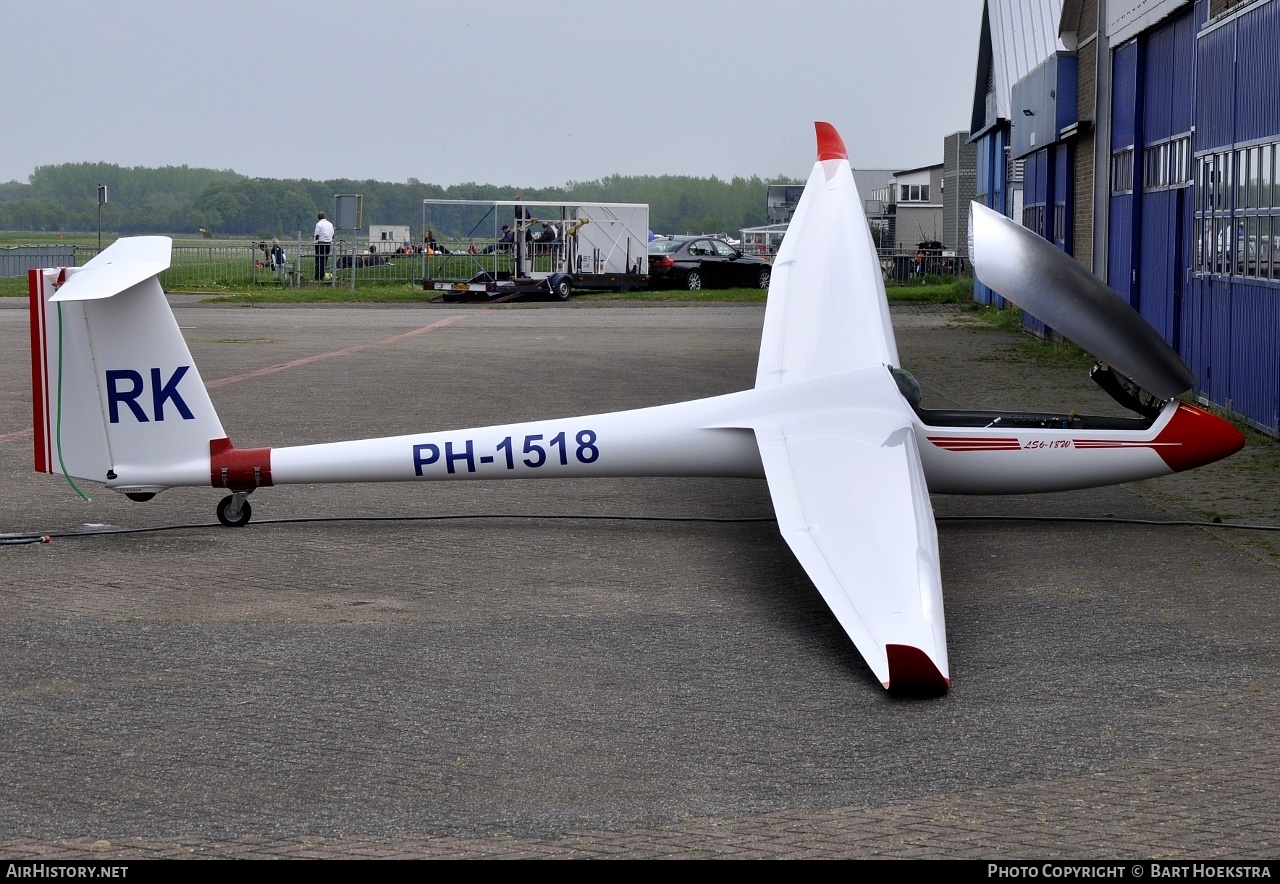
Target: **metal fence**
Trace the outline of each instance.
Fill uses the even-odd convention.
[[[495,275],[510,274],[514,268],[513,256],[486,243],[443,241],[439,252],[429,255],[414,246],[395,248],[386,243],[357,239],[336,239],[322,264],[314,242],[281,243],[287,255],[284,273],[275,272],[261,243],[240,247],[174,247],[172,266],[160,280],[166,289],[189,289],[205,287],[240,288],[252,285],[349,287],[353,284],[418,285],[425,279],[465,281],[483,273]],[[538,267],[544,256],[536,257]]]
[[[926,254],[917,250],[879,249],[878,253],[883,273],[886,281],[903,283],[929,276],[943,276],[966,277],[972,275],[967,259],[962,257],[937,254]]]
[[[488,242],[443,241],[441,253],[428,255],[411,247],[409,251],[391,250],[385,243],[375,243],[376,253],[365,238],[334,241],[321,278],[317,278],[317,256],[314,242],[296,241],[281,243],[287,257],[283,272],[274,271],[262,242],[200,246],[173,246],[170,267],[160,277],[161,286],[169,291],[241,291],[264,286],[289,287],[314,286],[349,287],[354,285],[421,285],[423,280],[464,281],[485,273],[498,277],[514,271],[514,256]],[[83,266],[99,252],[92,246],[34,246],[0,249],[5,272],[0,274],[0,294],[18,294],[26,292],[26,270],[33,267]],[[535,270],[551,271],[552,256],[534,251]]]
[[[10,278],[19,277],[25,280],[28,270],[50,267],[71,266],[76,264],[76,247],[72,245],[35,246],[25,245],[0,248],[0,278]]]
[[[260,241],[234,245],[174,246],[169,269],[160,277],[163,288],[174,291],[243,290],[258,286],[296,287],[322,285],[347,288],[353,284],[420,285],[424,279],[461,282],[485,273],[499,276],[513,272],[514,260],[510,253],[492,248],[492,242],[442,241],[442,253],[430,255],[414,250],[389,250],[385,243],[374,243],[374,252],[365,238],[334,241],[326,267],[327,278],[317,279],[315,243],[298,241],[283,243],[287,263],[283,273],[274,272]],[[26,246],[0,249],[0,294],[26,292],[26,270],[31,267],[81,266],[97,254],[97,248],[81,246]],[[927,276],[969,276],[968,259],[932,254],[917,260],[918,253],[910,250],[880,250],[879,259],[887,282],[907,282]],[[551,257],[535,254],[536,269],[551,270]]]
[[[427,254],[418,244],[396,248],[384,243],[357,239],[335,241],[324,265],[324,278],[317,279],[317,256],[314,244],[302,243],[300,250],[287,254],[290,272],[283,284],[350,286],[354,278],[355,284],[418,285],[425,279],[441,281],[465,281],[485,274],[495,277],[511,274],[516,268],[511,246],[502,247],[491,241],[442,240],[432,254]],[[525,245],[532,256],[534,271],[552,272],[561,244],[540,245],[535,243]],[[254,283],[280,283],[269,266],[255,267]]]
[[[419,284],[425,279],[445,281],[464,281],[486,274],[496,278],[514,272],[514,254],[491,243],[477,243],[465,242],[443,241],[431,255],[413,246],[389,251],[380,243],[374,243],[372,248],[363,240],[335,241],[326,269],[330,278],[320,280],[321,284],[339,286],[355,284]],[[298,265],[298,275],[305,284],[316,284],[316,259],[314,247],[304,247]],[[540,253],[534,250],[534,270],[549,271],[553,268],[551,252]]]

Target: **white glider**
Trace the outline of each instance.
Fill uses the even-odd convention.
[[[995,212],[972,207],[974,270],[1014,302],[1027,306],[1109,363],[1095,371],[1101,383],[1139,414],[1132,419],[1015,412],[938,411],[920,408],[909,376],[900,368],[878,261],[842,141],[830,124],[817,123],[818,157],[773,268],[755,387],[742,392],[653,408],[507,425],[284,448],[236,449],[225,434],[156,277],[168,264],[170,243],[162,236],[120,240],[84,266],[31,273],[32,358],[36,470],[92,481],[141,501],[170,487],[211,485],[231,492],[217,507],[223,525],[247,524],[250,492],[279,484],[606,476],[731,476],[767,478],[781,534],[884,687],[903,692],[940,692],[950,685],[937,540],[929,492],[983,494],[1065,490],[1156,477],[1217,460],[1241,448],[1245,438],[1227,422],[1175,398],[1195,382],[1175,354],[1124,302],[1057,249]]]

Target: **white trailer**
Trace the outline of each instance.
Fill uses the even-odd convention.
[[[548,294],[565,301],[575,289],[600,290],[626,290],[648,287],[648,204],[521,200],[450,200],[428,199],[423,201],[423,228],[431,227],[430,219],[450,212],[455,220],[460,212],[475,216],[465,238],[483,243],[483,247],[469,254],[470,262],[442,264],[455,279],[425,277],[424,288],[438,292],[444,300],[479,296],[494,300],[508,300],[528,294]],[[502,226],[513,230],[512,242],[503,244]]]

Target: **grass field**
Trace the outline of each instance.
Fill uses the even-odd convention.
[[[354,291],[342,282],[335,286],[304,285],[298,288],[283,288],[273,285],[253,284],[251,261],[236,273],[219,272],[214,278],[218,284],[210,284],[208,275],[200,273],[200,261],[213,260],[220,249],[233,249],[238,256],[245,247],[252,249],[256,241],[251,238],[209,239],[194,235],[172,235],[175,247],[201,247],[193,264],[173,267],[163,279],[167,291],[189,293],[208,293],[225,302],[252,304],[262,303],[369,302],[393,303],[421,301],[428,297],[419,284],[398,280],[358,279]],[[766,292],[756,288],[729,288],[691,292],[681,289],[661,289],[626,292],[577,292],[573,301],[629,300],[638,301],[723,302],[757,302],[766,300]],[[924,281],[886,285],[889,301],[929,303],[960,303],[972,300],[972,281],[966,278],[926,277]],[[0,231],[0,248],[21,245],[71,245],[87,249],[97,249],[97,233],[46,234],[26,232]],[[0,297],[21,297],[27,294],[27,280],[24,276],[0,278]],[[116,235],[103,233],[102,243],[105,248],[116,240]]]
[[[317,286],[286,290],[273,286],[250,286],[240,290],[191,289],[171,287],[171,291],[193,293],[207,292],[220,301],[235,303],[351,303],[368,302],[387,303],[420,301],[428,297],[420,286],[380,284],[358,285],[354,291],[346,287]],[[756,288],[729,288],[725,289],[706,289],[693,293],[680,289],[662,289],[627,292],[579,292],[572,298],[576,301],[635,300],[644,301],[757,302],[766,300],[766,292]],[[945,303],[963,303],[972,300],[972,282],[966,279],[926,283],[922,285],[891,285],[885,289],[890,302]],[[25,297],[27,293],[26,277],[0,279],[0,297]]]
[[[295,289],[261,288],[257,291],[218,293],[217,301],[232,303],[308,303],[325,302],[338,303],[422,301],[426,295],[420,287],[385,285],[359,286],[355,289],[322,287]],[[626,292],[578,292],[573,297],[573,301],[582,302],[628,300],[633,301],[726,302],[764,302],[768,294],[759,288],[723,288],[690,292],[683,289],[661,289]],[[924,284],[887,286],[886,293],[890,302],[947,303],[964,303],[972,300],[972,284],[969,279],[931,279]]]

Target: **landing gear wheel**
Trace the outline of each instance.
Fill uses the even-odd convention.
[[[761,289],[767,290],[769,287],[771,279],[771,268],[761,268],[759,272],[758,283],[758,287]]]
[[[125,496],[132,501],[137,502],[145,502],[150,500],[156,496],[154,492],[128,492]]]
[[[217,507],[217,518],[222,525],[229,527],[241,527],[249,523],[252,513],[251,506],[242,494],[234,494],[223,498]]]
[[[691,291],[701,290],[702,286],[702,278],[699,272],[695,271],[690,271],[686,277],[686,288]]]
[[[554,285],[552,291],[555,298],[560,301],[568,301],[572,293],[570,281],[566,278],[560,278]]]

